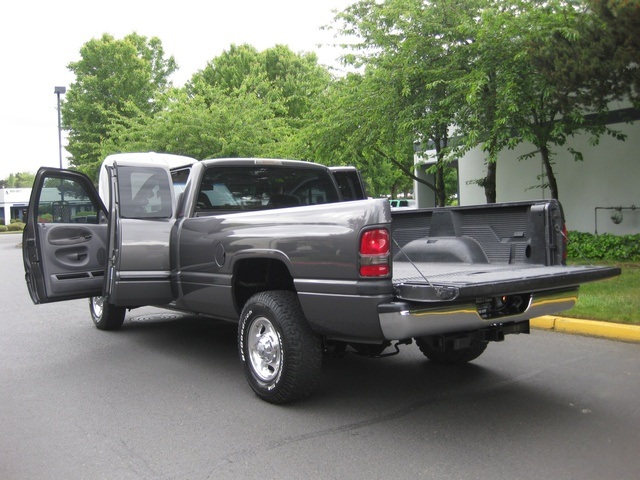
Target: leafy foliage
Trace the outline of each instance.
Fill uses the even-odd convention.
[[[6,178],[0,181],[0,188],[30,188],[33,184],[35,174],[28,172],[20,172],[18,173],[12,173]]]
[[[276,141],[278,133],[286,129],[282,122],[275,119],[271,110],[256,96],[248,93],[230,97],[212,88],[207,88],[211,104],[201,95],[190,97],[182,90],[173,90],[162,99],[165,109],[153,116],[139,116],[123,121],[119,126],[114,128],[112,138],[101,146],[103,156],[111,153],[133,151],[156,151],[187,155],[199,159],[220,157],[263,156]]]
[[[559,193],[553,166],[554,151],[559,147],[567,148],[576,161],[582,160],[582,154],[570,146],[570,138],[579,133],[588,133],[591,144],[597,144],[601,135],[609,135],[624,141],[624,136],[606,126],[606,116],[610,102],[622,99],[628,90],[623,85],[610,56],[607,42],[602,42],[600,37],[606,37],[606,27],[587,7],[584,1],[551,0],[546,2],[507,0],[489,1],[481,17],[477,48],[478,53],[469,77],[469,117],[465,133],[470,146],[477,138],[488,153],[488,170],[486,178],[478,182],[484,186],[488,201],[495,201],[495,162],[499,151],[522,143],[533,144],[534,150],[520,157],[520,161],[539,155],[545,168],[544,185],[549,187],[553,198],[558,198]]]
[[[295,54],[286,47],[279,46],[260,52],[248,45],[232,46],[230,49],[208,63],[204,70],[196,73],[183,89],[171,89],[157,97],[158,111],[150,115],[131,106],[131,114],[121,116],[111,132],[111,138],[101,144],[102,156],[116,152],[149,150],[188,155],[196,158],[294,156],[299,151],[293,139],[296,132],[309,121],[309,113],[316,95],[325,90],[330,81],[328,72],[317,64],[317,58],[312,54]]]
[[[593,235],[593,234],[574,231],[570,231],[568,235],[567,253],[569,258],[578,259],[600,260],[630,262],[635,262],[640,261],[640,234],[618,236],[610,234]]]
[[[583,156],[567,142],[578,133],[589,133],[593,145],[605,133],[623,141],[624,136],[605,125],[609,102],[623,98],[629,90],[609,56],[609,51],[597,39],[607,31],[603,22],[589,10],[583,0],[552,0],[545,2],[529,0],[456,0],[444,2],[425,2],[421,0],[361,0],[336,16],[341,25],[339,32],[356,38],[355,52],[346,58],[366,69],[366,75],[378,81],[362,83],[370,88],[361,94],[375,97],[379,108],[368,111],[370,121],[380,128],[384,121],[392,125],[396,135],[411,137],[422,145],[421,151],[435,149],[433,171],[439,206],[443,205],[445,196],[443,175],[446,164],[479,144],[486,153],[487,175],[477,182],[482,185],[488,202],[496,202],[496,162],[500,151],[525,143],[533,145],[534,150],[520,159],[540,156],[545,167],[545,181],[554,199],[559,197],[553,165],[554,148],[566,147],[578,161]],[[379,150],[388,154],[389,144],[382,138],[377,142]],[[414,167],[408,161],[401,170],[409,170]]]
[[[478,145],[486,152],[487,175],[479,180],[488,202],[496,201],[497,154],[522,143],[533,144],[533,151],[520,158],[541,157],[546,168],[544,181],[556,199],[559,195],[552,162],[557,148],[567,148],[579,162],[583,155],[570,145],[571,136],[587,132],[595,145],[602,134],[625,138],[605,125],[609,102],[638,93],[637,3],[608,0],[450,0],[439,2],[416,0],[359,0],[335,17],[336,32],[355,40],[343,58],[354,70],[342,78],[333,78],[312,53],[295,53],[282,44],[260,52],[251,45],[233,45],[194,75],[184,88],[172,88],[168,78],[177,67],[173,58],[165,58],[160,39],[142,37],[134,33],[119,41],[108,35],[87,42],[81,49],[81,60],[68,65],[76,77],[62,106],[63,125],[69,132],[70,165],[95,177],[100,162],[109,153],[148,150],[188,155],[199,159],[243,156],[300,158],[332,165],[358,165],[375,195],[410,190],[415,179],[435,191],[440,206],[454,199],[457,185],[450,163]],[[422,170],[435,175],[433,183],[418,177]]]
[[[123,125],[127,119],[139,116],[148,116],[158,111],[157,96],[169,87],[169,77],[177,67],[173,57],[165,58],[161,42],[155,37],[150,39],[133,33],[118,41],[106,33],[99,39],[92,39],[80,48],[81,60],[70,63],[68,67],[76,76],[75,82],[71,84],[61,108],[63,127],[68,130],[68,151],[71,155],[70,165],[96,178],[103,154],[102,144],[111,138],[114,130]]]
[[[274,116],[285,119],[291,126],[296,126],[308,113],[315,96],[327,87],[331,79],[328,71],[317,63],[317,56],[313,53],[296,54],[286,46],[278,45],[260,52],[250,45],[231,45],[230,49],[210,61],[204,69],[194,75],[186,87],[190,96],[203,96],[210,106],[216,98],[210,98],[211,91],[231,97],[246,95],[252,95],[262,100],[272,111]]]
[[[350,74],[334,82],[324,94],[318,97],[307,125],[298,132],[296,148],[302,157],[328,165],[355,165],[362,171],[369,188],[369,193],[375,196],[389,192],[404,191],[410,188],[407,174],[412,174],[414,137],[396,128],[394,122],[395,117],[387,96],[376,87],[377,78],[373,75]],[[388,106],[387,115],[382,115],[380,110]]]
[[[601,47],[610,60],[609,62],[618,81],[618,87],[623,89],[625,93],[634,103],[636,108],[640,108],[640,66],[637,61],[640,56],[640,37],[638,33],[640,29],[640,3],[636,0],[587,0],[593,11],[602,20],[604,27],[601,31],[592,33],[592,40]]]
[[[435,175],[435,185],[427,185],[435,191],[438,205],[445,206],[447,195],[445,177],[445,168],[448,162],[459,157],[462,152],[461,145],[450,141],[457,125],[456,115],[462,108],[465,93],[459,81],[468,71],[470,63],[470,32],[475,23],[479,8],[484,2],[480,0],[457,0],[445,2],[426,2],[415,0],[390,0],[383,3],[372,0],[363,0],[352,5],[336,17],[342,24],[340,33],[358,38],[360,42],[353,45],[356,51],[351,57],[354,65],[366,65],[364,90],[361,94],[362,103],[368,101],[372,108],[366,112],[381,132],[387,132],[377,142],[377,150],[391,160],[397,168],[411,177],[414,166],[414,143],[422,144],[421,153],[434,149],[433,158],[424,158],[423,167]],[[404,139],[402,151],[392,137]]]

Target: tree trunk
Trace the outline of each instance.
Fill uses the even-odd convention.
[[[434,141],[436,149],[436,159],[435,182],[436,206],[443,207],[446,205],[446,189],[444,177],[445,157],[444,152],[448,144],[448,138],[446,134],[447,128],[447,124],[439,130],[444,133],[440,136],[436,134]]]
[[[438,207],[444,207],[446,204],[446,196],[444,192],[444,170],[441,166],[436,172],[436,181],[437,189],[436,194],[438,205]]]
[[[438,160],[437,168],[435,173],[436,195],[436,201],[438,207],[444,207],[446,204],[446,194],[445,190],[444,169],[443,161]]]
[[[405,167],[391,156],[386,155],[383,151],[378,148],[374,146],[372,149],[384,158],[389,160],[393,164],[401,170],[402,172],[413,180],[426,186],[435,192],[437,191],[436,186],[417,176],[410,170]]]
[[[549,149],[547,145],[540,146],[540,151],[550,191],[552,199],[558,199],[558,191],[557,182],[553,170],[550,159],[550,153]]]
[[[496,184],[496,180],[497,162],[493,161],[487,161],[487,172],[484,181],[484,190],[487,203],[496,203],[497,199]]]

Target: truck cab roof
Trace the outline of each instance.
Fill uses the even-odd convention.
[[[256,165],[275,166],[293,167],[300,168],[319,169],[328,170],[328,167],[320,164],[299,160],[290,160],[270,158],[254,158],[249,157],[245,158],[219,158],[202,160],[202,163],[206,166],[218,165],[221,166],[252,166]]]
[[[176,170],[182,168],[190,168],[197,160],[191,157],[173,154],[150,152],[133,152],[129,153],[120,153],[107,156],[103,162],[100,169],[98,186],[99,194],[107,208],[109,204],[109,183],[107,171],[107,167],[113,166],[114,162],[121,160],[133,161],[137,163],[165,166],[171,170]]]

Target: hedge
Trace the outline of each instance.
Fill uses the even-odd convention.
[[[6,232],[8,229],[9,228],[4,225],[0,225],[0,232]]]
[[[575,259],[603,260],[610,261],[631,261],[635,262],[640,261],[640,234],[619,236],[610,234],[603,234],[597,235],[574,231],[568,232],[567,254],[568,258]]]
[[[14,222],[12,223],[6,227],[8,230],[9,231],[21,231],[25,228],[25,224],[21,222]]]

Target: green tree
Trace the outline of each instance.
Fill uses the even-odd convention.
[[[381,117],[372,116],[371,103],[367,94],[369,76],[352,73],[334,81],[322,95],[318,96],[310,114],[309,121],[296,135],[294,150],[296,156],[327,165],[354,165],[358,167],[367,182],[370,194],[376,196],[390,192],[407,190],[409,183],[394,163],[398,159],[384,152],[391,152],[391,147],[383,138],[386,132]],[[398,135],[393,138],[397,145],[402,142]],[[400,164],[405,165],[407,159],[403,158]]]
[[[157,97],[170,86],[169,77],[178,68],[173,57],[165,58],[161,41],[154,37],[150,39],[133,33],[119,40],[105,33],[100,39],[92,39],[81,47],[79,61],[70,63],[68,67],[75,75],[75,81],[71,84],[61,108],[63,127],[68,130],[68,151],[71,155],[70,162],[71,166],[95,178],[102,160],[103,144],[109,141],[115,129],[127,123],[127,119],[151,116],[158,111]]]
[[[211,91],[208,87],[214,87],[214,92],[221,91],[229,96],[253,94],[270,107],[276,117],[284,118],[293,127],[299,127],[309,111],[314,97],[326,89],[332,79],[329,72],[317,63],[317,56],[313,53],[294,53],[286,46],[278,45],[260,52],[252,46],[244,44],[239,46],[233,45],[219,56],[211,60],[204,69],[194,75],[186,87],[191,95],[200,95],[206,98]]]
[[[31,188],[34,182],[35,174],[28,172],[19,172],[17,173],[12,173],[6,178],[0,181],[0,188]]]
[[[474,182],[483,187],[487,203],[495,203],[497,198],[496,182],[498,154],[504,149],[514,144],[513,133],[509,123],[509,116],[517,101],[513,97],[512,82],[517,82],[520,75],[518,67],[513,65],[511,59],[521,54],[521,48],[512,38],[518,38],[519,32],[514,32],[509,20],[514,16],[508,5],[499,5],[494,3],[480,10],[474,34],[467,47],[471,50],[469,69],[466,75],[459,79],[467,93],[465,102],[455,117],[467,146],[471,148],[479,144],[487,156],[485,161],[486,167],[485,177]]]
[[[191,156],[198,159],[228,157],[267,157],[277,148],[278,139],[286,137],[290,129],[282,119],[275,118],[271,109],[253,93],[241,93],[231,96],[219,88],[203,85],[198,87],[201,93],[197,95],[190,95],[183,89],[174,89],[160,99],[165,107],[153,116],[137,116],[114,128],[112,138],[102,146],[102,156],[117,152],[132,151],[158,151]]]
[[[111,139],[102,144],[102,155],[118,151],[154,150],[189,155],[200,159],[209,158],[250,156],[254,157],[291,156],[297,152],[295,136],[308,119],[315,97],[325,90],[331,81],[328,70],[318,65],[314,54],[295,54],[286,47],[278,46],[259,52],[250,45],[233,46],[210,61],[204,69],[196,73],[183,89],[172,89],[156,99],[157,110],[153,115],[137,114],[124,119],[111,130]]]
[[[624,136],[606,126],[606,117],[609,102],[623,98],[626,88],[616,72],[607,43],[596,41],[604,32],[604,25],[587,9],[584,1],[552,0],[543,3],[529,0],[493,0],[491,8],[482,11],[475,48],[477,53],[468,77],[462,80],[468,84],[467,109],[459,118],[468,146],[479,142],[488,154],[486,177],[477,183],[484,185],[487,202],[496,202],[496,162],[498,153],[505,148],[512,148],[521,143],[533,144],[534,150],[519,158],[526,159],[540,156],[544,169],[544,186],[549,188],[553,198],[559,198],[558,186],[553,167],[555,150],[559,147],[567,148],[577,161],[582,159],[582,153],[572,148],[568,139],[580,133],[588,133],[592,144],[597,144],[601,135],[608,134],[622,140]]]
[[[634,102],[636,108],[640,108],[640,47],[640,2],[636,0],[587,0],[593,11],[604,24],[605,28],[589,32],[592,41],[603,46],[609,61],[615,64],[615,72],[626,91],[627,96]]]
[[[437,205],[444,206],[452,192],[446,192],[445,172],[448,162],[460,156],[465,146],[451,141],[456,132],[456,114],[461,111],[464,100],[463,89],[459,79],[468,72],[470,60],[469,37],[483,2],[471,0],[453,0],[445,2],[425,2],[421,0],[389,0],[383,3],[372,0],[360,0],[338,15],[337,20],[341,23],[339,33],[358,38],[360,42],[352,45],[356,53],[346,56],[356,64],[365,64],[371,71],[378,89],[374,96],[380,100],[374,115],[378,118],[388,118],[387,125],[392,123],[395,134],[402,138],[411,138],[412,142],[406,142],[402,172],[413,171],[414,142],[418,142],[423,146],[422,150],[433,149],[435,164],[429,168],[435,177],[435,185],[429,185],[436,191]]]
[[[524,143],[533,144],[534,150],[520,158],[529,158],[539,155],[545,168],[545,181],[555,199],[559,195],[553,167],[555,148],[565,147],[580,161],[582,154],[571,147],[568,140],[578,133],[587,133],[594,145],[604,133],[624,140],[619,133],[607,127],[606,120],[609,102],[623,98],[625,93],[636,92],[630,84],[630,75],[638,72],[637,57],[625,56],[626,61],[613,61],[611,46],[615,40],[597,41],[608,32],[604,23],[587,8],[585,0],[454,0],[443,2],[427,2],[419,0],[360,0],[338,15],[339,33],[359,38],[355,53],[345,56],[356,64],[376,69],[380,88],[379,99],[392,94],[394,102],[379,101],[381,114],[393,115],[397,131],[402,130],[435,151],[435,188],[440,206],[445,201],[444,172],[448,161],[458,158],[469,149],[479,144],[487,155],[487,175],[477,182],[484,186],[487,202],[496,202],[496,159],[502,150]],[[620,52],[628,52],[637,31],[631,28],[623,35],[615,36]],[[623,5],[625,12],[637,13],[637,9],[628,9],[629,2],[611,2],[606,2],[611,12]]]

